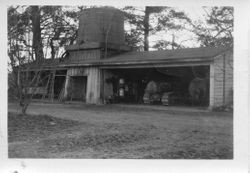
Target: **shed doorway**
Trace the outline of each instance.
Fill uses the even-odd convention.
[[[86,100],[86,96],[87,76],[73,76],[71,77],[70,86],[70,100],[73,101],[81,101],[85,102]]]

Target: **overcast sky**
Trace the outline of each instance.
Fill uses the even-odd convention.
[[[193,33],[183,30],[184,31],[175,32],[175,40],[178,44],[179,43],[181,42],[183,46],[188,47],[199,47],[199,43],[197,42],[196,41],[196,35],[193,34]],[[205,16],[205,12],[201,6],[194,6],[192,7],[175,7],[177,10],[182,11],[190,17],[192,21],[195,21],[200,20],[205,21],[204,14]],[[169,34],[160,33],[155,35],[151,35],[149,38],[149,42],[150,46],[153,46],[156,41],[162,39],[166,39],[164,40],[171,41],[171,39],[172,41],[171,30]],[[151,48],[151,50],[155,50],[153,49]]]
[[[159,32],[153,35],[150,35],[149,38],[149,46],[151,47],[159,40],[166,40],[171,42],[173,37],[173,33],[175,36],[175,40],[177,43],[181,43],[183,46],[188,47],[199,47],[199,43],[197,43],[196,39],[196,35],[195,35],[191,32],[185,31],[187,30],[177,31],[172,31],[166,30],[168,31]],[[196,6],[188,7],[183,6],[181,7],[173,7],[178,11],[182,11],[190,17],[192,21],[196,21],[200,19],[200,20],[204,21],[204,16],[205,12],[202,8],[201,6]],[[77,6],[68,6],[67,9],[76,10],[77,8]],[[62,48],[61,48],[58,55],[60,55],[59,56],[63,54],[65,50]],[[118,6],[114,8],[124,8],[124,6]],[[145,6],[141,6],[142,10],[145,9]],[[125,29],[128,29],[129,27],[125,25]],[[152,48],[151,48],[148,50],[156,50]],[[18,10],[21,10],[20,12],[23,10],[20,9]],[[47,50],[48,54],[51,54],[48,52]],[[49,57],[51,55],[48,55],[48,56]]]

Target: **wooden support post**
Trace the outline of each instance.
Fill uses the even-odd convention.
[[[105,89],[104,91],[105,83],[105,72],[102,68],[100,71],[101,75],[101,80],[100,93],[101,103],[105,103]]]
[[[18,72],[17,77],[17,84],[19,88],[20,85],[20,73],[21,73],[19,69],[18,71],[17,74]]]
[[[64,95],[63,98],[66,99],[68,98],[68,89],[70,85],[70,77],[68,73],[68,71],[66,77],[65,82],[65,86],[63,87],[65,87],[64,91]]]
[[[52,78],[51,85],[51,89],[50,98],[53,103],[54,100],[54,85],[55,81],[54,83],[55,79],[56,70],[53,70],[52,73]]]

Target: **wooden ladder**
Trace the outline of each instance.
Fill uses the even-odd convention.
[[[47,91],[44,95],[43,93],[42,100],[44,100],[46,98],[50,99],[53,103],[54,97],[54,90],[55,76],[56,70],[52,70],[49,75],[48,81],[46,85],[46,89]]]

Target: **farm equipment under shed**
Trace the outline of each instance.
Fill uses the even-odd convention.
[[[112,83],[113,92],[109,95],[107,97],[106,101],[109,103],[137,103],[165,105],[194,105],[201,106],[201,104],[205,106],[208,102],[208,90],[209,92],[208,83],[204,84],[202,90],[196,83],[192,82],[197,76],[202,80],[205,76],[203,75],[209,72],[206,67],[195,67],[197,68],[185,67],[159,68],[137,69],[131,69],[127,70],[123,69],[115,69],[110,71],[112,77],[108,79],[109,83]],[[193,101],[192,92],[190,92],[190,87],[198,94],[198,98],[194,103]],[[206,93],[202,92],[206,90]],[[194,75],[194,71],[196,72]],[[199,95],[204,94],[201,96]]]

